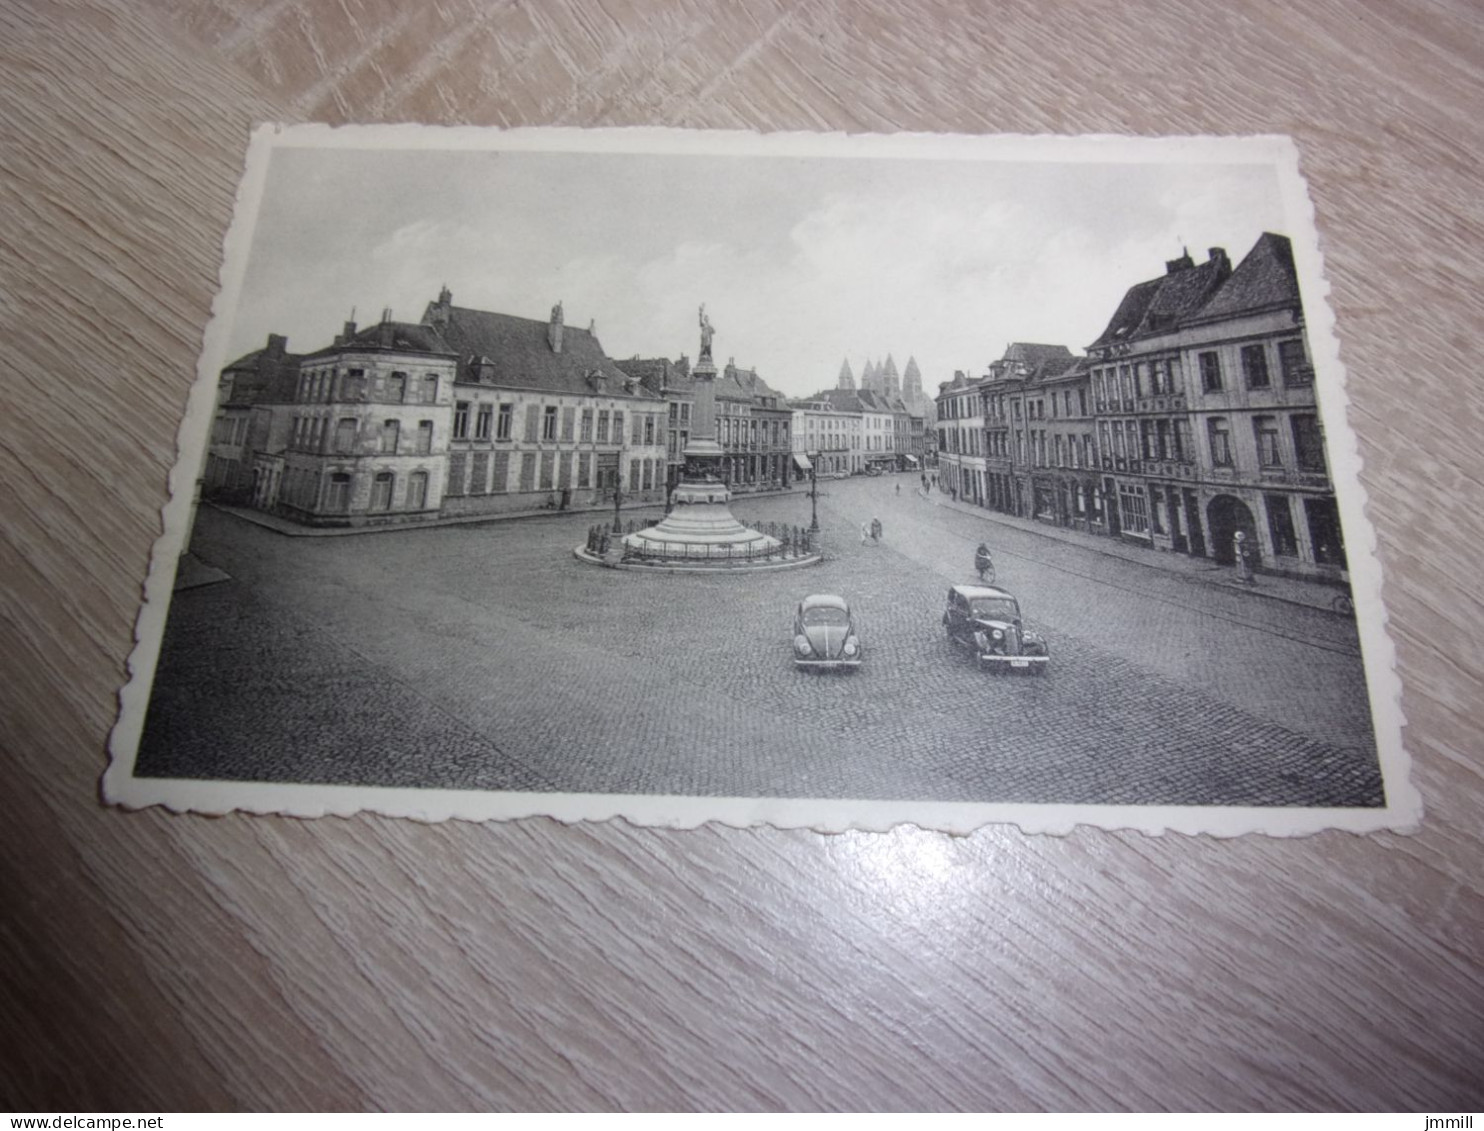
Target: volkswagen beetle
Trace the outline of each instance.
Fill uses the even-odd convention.
[[[1019,669],[1043,673],[1049,663],[1049,650],[1044,636],[1024,629],[1018,601],[1007,591],[992,586],[956,585],[949,589],[943,620],[950,642],[972,651],[981,667]]]
[[[854,670],[861,664],[863,651],[852,614],[846,601],[841,596],[822,594],[805,597],[797,606],[794,622],[792,649],[796,668],[835,670]]]

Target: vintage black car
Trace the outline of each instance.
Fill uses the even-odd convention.
[[[818,594],[805,597],[797,606],[793,632],[793,663],[799,668],[834,670],[854,670],[861,665],[863,650],[849,606],[843,598],[835,595]]]
[[[1049,650],[1044,636],[1024,629],[1018,600],[1006,591],[992,586],[956,585],[949,589],[943,620],[950,642],[972,651],[981,667],[1020,669],[1042,674],[1049,663]]]

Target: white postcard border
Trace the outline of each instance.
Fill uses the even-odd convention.
[[[263,126],[253,132],[225,246],[219,286],[177,441],[177,461],[170,473],[163,532],[154,544],[117,721],[109,739],[110,763],[101,781],[104,802],[131,809],[160,805],[177,812],[277,814],[304,818],[367,812],[433,822],[451,819],[478,821],[547,817],[564,822],[624,819],[635,825],[683,829],[714,822],[732,826],[884,831],[901,823],[961,835],[990,824],[1014,824],[1027,833],[1066,834],[1079,825],[1150,833],[1297,836],[1328,830],[1413,832],[1421,826],[1423,808],[1402,736],[1401,687],[1386,618],[1375,533],[1367,518],[1359,446],[1345,414],[1349,403],[1314,215],[1292,139],[1280,136],[1151,138],[1104,136],[766,134],[662,129],[496,129],[411,126]],[[189,538],[196,485],[206,454],[216,398],[273,151],[295,148],[456,149],[960,160],[1270,165],[1278,174],[1304,306],[1317,397],[1343,529],[1386,804],[1377,808],[1327,808],[1079,805],[466,791],[134,777],[133,773],[180,554]]]

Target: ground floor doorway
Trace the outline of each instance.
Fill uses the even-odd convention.
[[[1243,501],[1233,496],[1224,494],[1215,496],[1206,507],[1212,546],[1212,555],[1218,563],[1226,565],[1235,564],[1235,534],[1242,533],[1248,549],[1249,561],[1255,564],[1259,553],[1260,545],[1257,538],[1257,525],[1250,509]]]

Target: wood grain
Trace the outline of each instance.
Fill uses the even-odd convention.
[[[1476,3],[954,3],[823,0],[742,4],[245,0],[41,4],[1,3],[0,323],[3,327],[3,739],[0,1104],[35,1109],[346,1108],[1475,1108],[1484,1100],[1484,905],[1480,880],[1484,621],[1479,594],[1481,393],[1473,357],[1481,331],[1481,26]],[[871,130],[1293,133],[1316,204],[1403,680],[1408,744],[1430,810],[1420,835],[1234,841],[1096,833],[1033,839],[1002,828],[953,839],[906,828],[880,837],[708,828],[681,834],[611,825],[425,825],[370,817],[305,821],[109,812],[95,798],[132,627],[251,123],[264,119]]]

